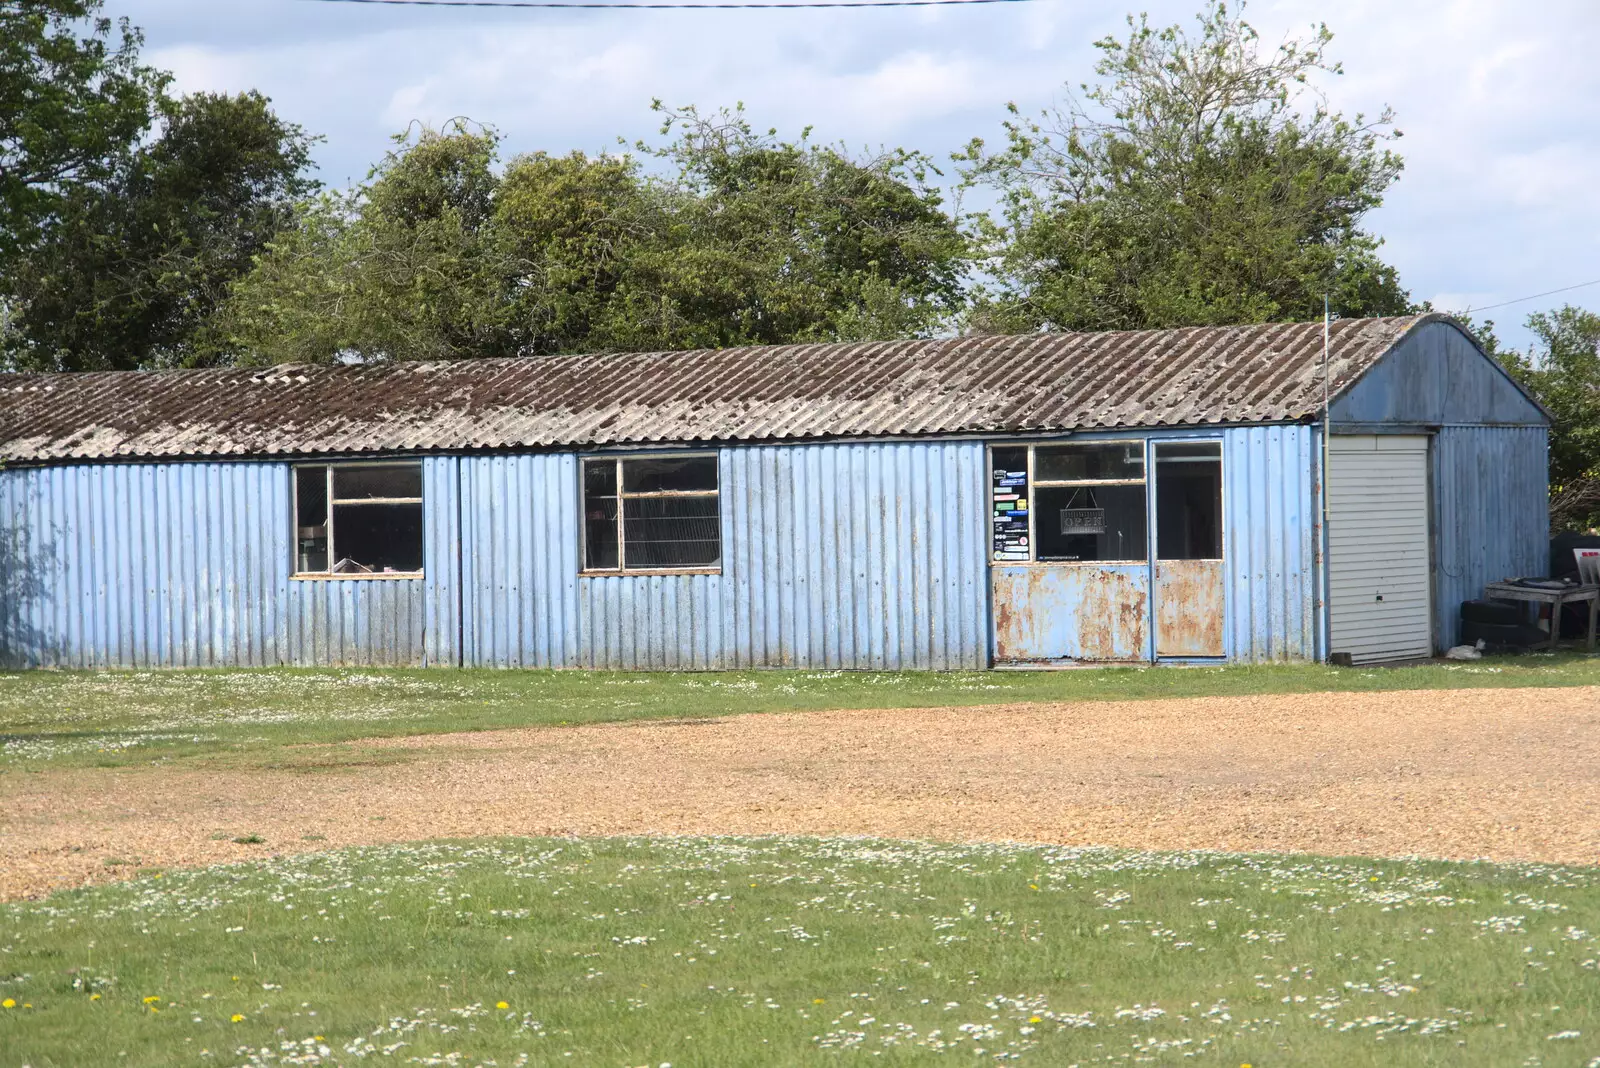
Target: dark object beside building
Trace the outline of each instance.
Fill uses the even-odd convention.
[[[1460,612],[1461,644],[1473,645],[1482,640],[1486,651],[1497,652],[1525,651],[1545,641],[1547,637],[1544,631],[1527,623],[1528,614],[1526,606],[1493,599],[1475,599],[1462,602]]]
[[[1600,549],[1600,534],[1594,534],[1578,532],[1564,532],[1552,537],[1550,544],[1550,564],[1549,575],[1553,578],[1570,577],[1577,581],[1578,574],[1576,558],[1574,554],[1574,549]]]
[[[1600,535],[1567,531],[1552,537],[1550,544],[1550,564],[1549,575],[1553,578],[1568,578],[1580,581],[1574,549],[1600,549]],[[1562,631],[1569,634],[1582,633],[1587,624],[1587,607],[1582,604],[1568,604],[1563,607]]]

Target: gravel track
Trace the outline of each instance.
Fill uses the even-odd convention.
[[[365,742],[409,762],[332,771],[144,768],[51,770],[0,776],[0,899],[33,895],[129,873],[133,866],[192,866],[286,852],[424,838],[492,835],[733,834],[835,834],[1124,846],[1600,863],[1600,687],[1339,693],[912,710],[834,711],[514,730]],[[260,835],[266,843],[241,846],[230,838]]]

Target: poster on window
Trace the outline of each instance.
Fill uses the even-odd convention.
[[[1012,470],[998,467],[993,471],[992,512],[993,559],[1003,561],[1026,561],[1030,559],[1028,531],[1029,525],[1029,503],[1027,497],[1027,470]]]

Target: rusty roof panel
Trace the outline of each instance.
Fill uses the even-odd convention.
[[[558,356],[449,362],[61,374],[0,374],[0,456],[11,462],[38,463],[104,459],[430,451],[985,433],[1017,433],[1123,427],[1294,421],[1316,414],[1323,398],[1321,322],[1129,332],[977,336],[934,340],[773,346],[682,352]],[[1353,382],[1414,327],[1441,316],[1334,321],[1331,328],[1330,367],[1335,391]]]

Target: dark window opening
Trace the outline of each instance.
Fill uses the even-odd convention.
[[[1040,446],[1035,449],[1034,477],[1038,482],[1125,481],[1143,481],[1145,476],[1143,442],[1115,442],[1056,446]]]
[[[323,467],[303,467],[295,469],[297,572],[324,572],[328,571],[327,488],[327,469]]]
[[[718,459],[714,456],[585,459],[582,480],[584,500],[584,569],[591,571],[647,571],[718,568],[721,561],[721,530],[718,485]]]
[[[335,559],[332,571],[337,574],[417,573],[423,569],[422,545],[423,539],[421,506],[419,502],[402,504],[334,505]]]
[[[718,487],[718,469],[716,456],[689,458],[651,458],[622,460],[623,493],[627,494],[677,492],[716,492]]]
[[[594,570],[614,570],[620,567],[617,483],[617,468],[614,460],[584,461],[585,554],[584,563],[586,568]]]
[[[335,498],[341,500],[385,499],[420,499],[422,495],[420,464],[395,464],[375,467],[333,467]]]
[[[1157,553],[1159,559],[1173,560],[1222,559],[1222,487],[1220,443],[1183,443],[1156,446],[1156,497]]]
[[[1144,561],[1147,556],[1146,501],[1144,484],[1069,486],[1042,486],[1035,489],[1037,513],[1035,521],[1038,561]]]
[[[424,544],[421,464],[322,465],[297,467],[295,473],[296,574],[349,575],[417,575],[423,571]]]
[[[715,566],[720,558],[720,523],[717,497],[698,497],[625,499],[624,541],[627,549],[629,567],[648,569]]]

